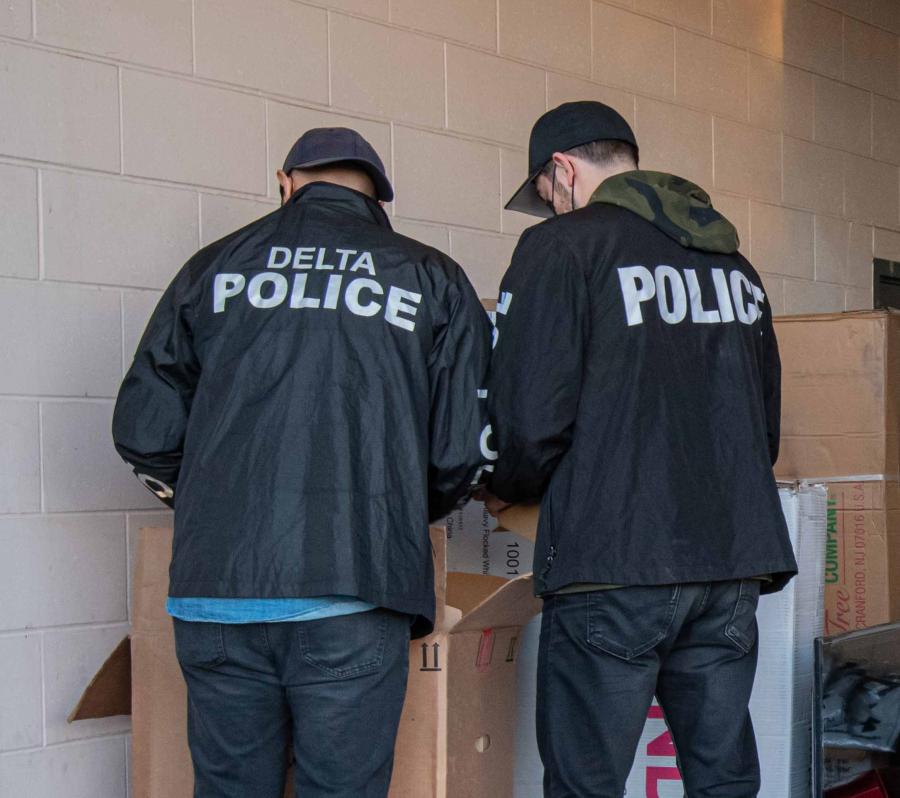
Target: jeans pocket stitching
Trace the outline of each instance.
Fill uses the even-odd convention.
[[[730,619],[724,630],[725,636],[735,644],[742,653],[746,654],[750,652],[755,641],[751,637],[744,634],[737,626],[735,622],[741,609],[741,605],[745,600],[748,604],[752,604],[752,599],[746,596],[746,592],[745,588],[750,580],[742,579],[740,583],[739,594],[733,611]],[[753,613],[755,617],[755,607]]]
[[[588,628],[587,643],[611,655],[627,661],[642,655],[653,648],[665,639],[669,631],[676,612],[682,586],[676,585],[669,600],[666,614],[665,623],[661,631],[650,640],[632,648],[628,648],[613,641],[601,634],[595,634],[592,629],[590,606],[590,594],[586,603],[588,620]]]
[[[207,668],[214,668],[224,664],[227,658],[224,641],[224,631],[221,623],[194,622],[188,622],[176,619],[176,629],[181,628],[182,645],[178,647],[176,632],[176,656],[180,647],[182,653],[179,659],[183,659],[184,663],[189,666]],[[211,646],[213,657],[185,655],[184,633],[193,634],[198,630],[205,634],[208,629],[211,634]],[[196,629],[190,626],[191,623],[196,623]]]
[[[372,672],[381,666],[384,660],[384,654],[387,632],[387,619],[385,615],[378,619],[379,629],[375,653],[372,658],[364,662],[345,668],[334,668],[320,661],[312,654],[309,642],[307,627],[301,621],[299,631],[304,661],[324,673],[336,679],[346,679]]]

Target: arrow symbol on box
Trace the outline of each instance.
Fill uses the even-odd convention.
[[[439,651],[440,647],[436,641],[431,647],[433,650],[433,666],[429,667],[428,658],[428,649],[429,647],[427,643],[422,643],[422,664],[421,671],[440,671]]]

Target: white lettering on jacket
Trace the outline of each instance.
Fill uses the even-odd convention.
[[[690,322],[697,324],[730,323],[737,319],[740,323],[751,325],[763,316],[762,306],[766,300],[765,292],[737,268],[726,275],[723,269],[715,268],[709,271],[716,298],[716,307],[704,307],[700,281],[695,269],[680,270],[668,265],[657,265],[653,271],[641,265],[618,268],[618,274],[627,324],[633,326],[644,324],[644,305],[655,298],[660,318],[668,324],[674,325],[686,321],[690,312]]]
[[[266,271],[258,272],[251,276],[238,273],[222,273],[215,275],[213,283],[213,313],[223,313],[238,296],[245,295],[246,301],[255,308],[267,310],[286,304],[293,310],[339,311],[343,300],[343,307],[355,316],[372,317],[383,312],[384,321],[396,327],[412,332],[416,327],[415,320],[423,294],[396,286],[385,286],[376,279],[375,263],[371,252],[363,250],[309,246],[290,247],[271,246],[265,265]],[[343,272],[361,272],[367,272],[370,277],[356,277],[345,282]],[[325,277],[313,274],[322,271],[338,272]],[[295,272],[292,277],[281,272],[288,268]],[[386,302],[378,300],[386,295]]]

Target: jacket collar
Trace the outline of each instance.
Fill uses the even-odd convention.
[[[306,202],[314,202],[318,205],[325,205],[340,212],[353,215],[387,229],[392,229],[389,219],[383,208],[373,199],[362,193],[350,188],[326,182],[314,182],[306,185],[297,191],[291,196],[286,205],[292,205],[301,201]]]

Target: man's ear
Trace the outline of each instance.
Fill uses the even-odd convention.
[[[561,183],[569,188],[573,186],[575,178],[575,167],[571,158],[563,153],[559,152],[554,152],[552,158],[553,162],[556,166],[556,177]]]
[[[293,193],[293,182],[290,176],[280,169],[276,170],[276,177],[279,184],[279,188],[281,197],[281,203],[283,206]]]

